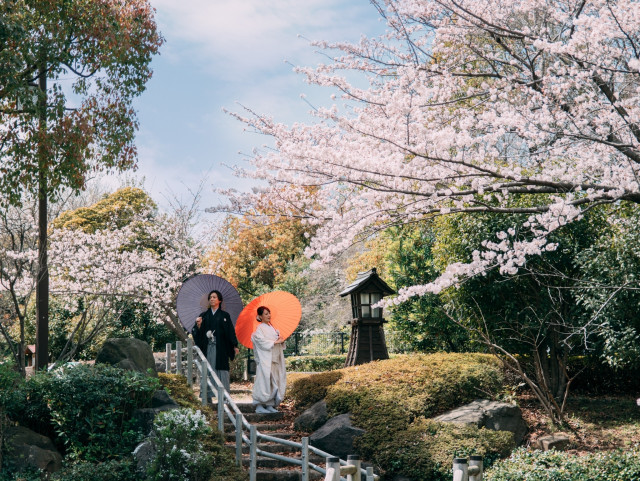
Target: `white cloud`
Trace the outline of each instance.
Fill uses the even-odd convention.
[[[371,24],[373,7],[365,0],[346,2],[338,0],[240,0],[181,0],[152,0],[153,5],[157,8],[160,27],[167,40],[167,48],[172,56],[177,54],[171,43],[179,41],[191,43],[196,48],[191,54],[207,68],[216,72],[216,76],[229,79],[252,72],[278,69],[285,58],[297,64],[300,60],[311,59],[313,52],[306,40],[298,38],[298,33],[309,39],[343,40],[359,38],[363,20],[367,18]]]

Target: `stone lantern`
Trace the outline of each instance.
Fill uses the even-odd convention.
[[[384,334],[383,325],[385,321],[382,316],[382,308],[371,308],[386,295],[396,293],[376,274],[376,268],[359,273],[355,281],[339,294],[342,298],[350,294],[352,310],[352,319],[350,323],[352,328],[350,344],[345,366],[352,366],[369,362],[375,360],[389,358]]]

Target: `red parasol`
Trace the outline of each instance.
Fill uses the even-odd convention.
[[[252,349],[253,345],[251,341],[251,336],[256,329],[259,323],[257,320],[257,307],[264,306],[270,309],[271,315],[271,322],[274,327],[280,331],[280,335],[285,339],[291,335],[299,324],[301,317],[302,309],[299,301],[293,294],[283,291],[276,291],[259,296],[251,301],[242,311],[238,318],[235,326],[237,339],[246,347]]]

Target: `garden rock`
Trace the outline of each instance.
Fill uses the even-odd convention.
[[[348,455],[352,455],[356,454],[353,445],[355,438],[364,434],[364,430],[353,426],[350,418],[350,414],[342,414],[332,418],[310,436],[310,444],[330,454],[346,459]]]
[[[151,408],[157,408],[162,406],[171,405],[178,407],[178,405],[169,395],[164,389],[159,389],[161,390],[156,391],[153,396],[151,400]]]
[[[157,374],[152,350],[148,343],[134,338],[113,338],[105,341],[96,358],[96,363],[102,363],[112,365],[124,369],[131,370],[157,377]]]
[[[166,362],[164,361],[160,361],[156,360],[155,363],[155,368],[157,373],[165,373],[166,371]]]
[[[141,429],[143,433],[147,434],[151,432],[154,420],[157,415],[162,412],[178,408],[179,406],[175,404],[167,404],[162,406],[150,408],[143,408],[135,410],[132,414],[132,419],[137,427]]]
[[[527,427],[522,417],[520,409],[516,406],[511,404],[487,400],[477,400],[469,404],[460,407],[434,418],[435,421],[463,424],[474,424],[480,428],[481,427],[498,431],[508,431],[513,433],[515,444],[519,445],[522,441],[527,431]]]
[[[34,467],[48,473],[52,473],[60,470],[62,465],[62,457],[55,447],[52,441],[47,437],[39,434],[27,428],[19,426],[9,426],[5,432],[5,445],[6,451],[5,458],[7,462],[18,470],[30,467]]]
[[[569,436],[565,433],[560,432],[550,435],[541,437],[536,440],[533,444],[536,448],[541,450],[546,451],[554,449],[560,451],[565,449],[569,445],[570,440]]]
[[[154,443],[150,440],[145,440],[134,449],[133,454],[134,458],[136,461],[136,468],[138,472],[142,474],[146,474],[148,466],[154,459],[156,455],[156,449]]]
[[[326,401],[322,400],[316,403],[306,410],[298,417],[294,420],[294,429],[301,431],[308,432],[313,431],[325,424],[328,418]]]

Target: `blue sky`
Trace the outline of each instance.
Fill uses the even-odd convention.
[[[208,179],[201,205],[202,209],[222,202],[212,191],[213,187],[246,189],[250,186],[234,177],[227,165],[241,164],[244,157],[237,152],[248,154],[267,140],[263,137],[243,131],[244,126],[221,109],[240,110],[240,104],[286,123],[308,120],[309,105],[299,97],[302,93],[314,104],[330,104],[330,91],[312,87],[304,83],[302,76],[294,73],[290,64],[312,66],[322,62],[324,58],[309,44],[309,40],[358,41],[362,35],[375,36],[386,29],[376,9],[366,0],[150,0],[157,11],[157,22],[166,42],[152,64],[154,73],[147,90],[136,102],[140,124],[138,137],[139,167],[134,176],[144,180],[144,186],[160,204],[166,206],[164,195],[170,191],[186,199],[190,188],[195,188],[204,176]]]

